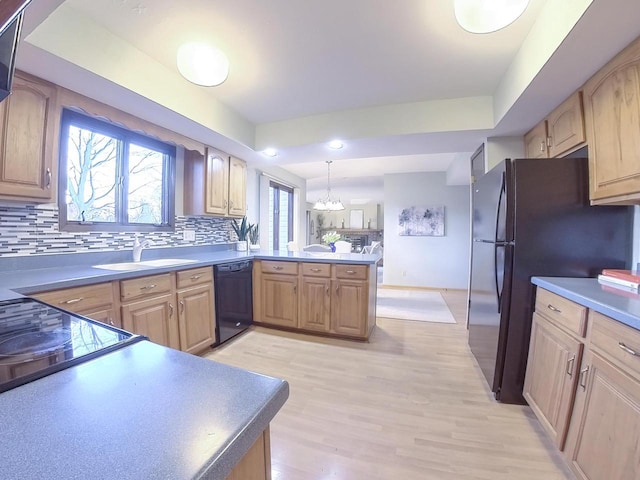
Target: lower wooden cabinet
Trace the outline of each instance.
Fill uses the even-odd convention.
[[[640,381],[627,375],[597,354],[589,351],[585,356],[581,372],[580,384],[577,391],[575,411],[572,420],[572,427],[567,449],[570,466],[577,478],[587,480],[637,480],[640,473]]]
[[[317,333],[362,339],[367,339],[375,324],[376,272],[367,265],[274,261],[265,261],[255,260],[254,266],[254,322],[312,333]]]
[[[180,349],[189,353],[197,353],[212,345],[216,341],[215,334],[213,284],[207,284],[177,291]]]
[[[258,438],[231,472],[226,478],[226,480],[271,480],[270,434],[268,426],[263,433]]]
[[[120,328],[122,327],[116,299],[117,299],[118,282],[106,282],[104,283],[96,284],[57,290],[31,295],[35,298],[56,307]]]
[[[571,414],[583,346],[582,342],[564,332],[537,313],[534,313],[532,328],[526,379],[524,387],[524,396],[547,432],[561,451],[564,447],[564,443]]]
[[[525,385],[525,397],[536,415],[560,449],[564,449],[564,457],[576,477],[581,480],[638,480],[640,469],[640,332],[590,309],[584,307],[539,288],[534,317]],[[550,305],[548,316],[539,314]],[[587,332],[583,338],[581,332]]]
[[[262,315],[261,320],[266,323],[279,326],[294,328],[298,328],[298,277],[290,275],[270,274],[262,276],[260,304]]]
[[[124,329],[131,332],[148,337],[150,341],[169,347],[176,349],[180,349],[178,326],[175,309],[175,294],[171,293],[167,293],[122,305],[122,321]]]
[[[304,277],[302,279],[299,324],[300,329],[310,330],[327,333],[330,329],[331,295],[331,278]]]
[[[367,333],[366,328],[367,328],[368,286],[367,281],[337,279],[332,281],[333,289],[331,315],[331,332],[342,335],[364,337]]]

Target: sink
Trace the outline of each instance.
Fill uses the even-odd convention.
[[[177,259],[158,259],[156,260],[152,260],[136,262],[122,262],[118,263],[94,265],[94,268],[119,271],[125,271],[142,270],[152,268],[181,265],[193,263],[197,260]]]

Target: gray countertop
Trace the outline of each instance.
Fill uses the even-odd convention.
[[[223,263],[250,258],[290,261],[321,262],[356,264],[376,264],[380,259],[380,255],[291,252],[266,251],[238,252],[233,250],[211,251],[200,249],[196,252],[182,253],[180,249],[173,250],[160,252],[166,258],[192,260],[194,263],[130,271],[116,271],[97,268],[91,266],[110,262],[96,256],[79,254],[74,256],[60,255],[41,259],[41,268],[35,268],[32,262],[24,266],[26,262],[14,261],[10,266],[3,268],[3,273],[0,277],[0,292],[10,290],[23,294],[29,294],[54,289],[66,288],[114,280],[118,280]],[[143,260],[149,259],[149,252],[144,251]],[[157,253],[150,258],[160,258]],[[67,261],[60,265],[61,258]]]
[[[223,479],[266,427],[288,398],[289,388],[285,381],[256,374],[143,341],[0,394],[0,455],[2,459],[1,477],[8,480],[65,478],[70,479]]]
[[[590,278],[537,277],[532,277],[532,283],[603,314],[634,328],[640,330],[640,295],[634,294],[620,290],[613,290],[600,285],[596,279]]]

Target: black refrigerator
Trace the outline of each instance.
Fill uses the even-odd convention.
[[[524,404],[523,391],[535,292],[530,280],[532,276],[595,277],[604,268],[629,268],[632,244],[632,212],[628,206],[590,206],[588,196],[588,167],[586,158],[506,159],[472,184],[472,244],[468,325],[468,344],[497,400],[506,403]]]

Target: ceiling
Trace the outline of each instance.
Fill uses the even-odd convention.
[[[380,195],[383,174],[422,171],[445,171],[455,162],[463,162],[487,136],[522,135],[627,43],[640,34],[640,12],[634,0],[532,0],[524,15],[509,27],[490,35],[471,35],[457,26],[453,13],[453,0],[348,0],[297,1],[285,0],[90,0],[40,0],[29,5],[25,21],[25,39],[19,51],[18,67],[246,159],[256,167],[280,167],[307,180],[311,200],[326,184],[326,160],[332,159],[332,183],[338,188],[353,186],[359,197]],[[207,88],[191,85],[176,72],[175,55],[179,44],[196,39],[211,42],[226,53],[232,66],[228,81],[217,87]],[[344,140],[345,148],[333,151],[325,145],[335,137]],[[271,159],[261,153],[265,147],[276,147],[279,155]]]

